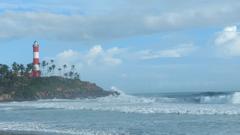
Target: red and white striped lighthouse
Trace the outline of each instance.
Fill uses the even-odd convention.
[[[40,68],[39,53],[39,45],[37,41],[35,41],[33,45],[33,62],[32,77],[36,78],[39,77],[40,77]]]

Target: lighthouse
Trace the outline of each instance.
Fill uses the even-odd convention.
[[[32,77],[36,78],[39,77],[40,77],[40,68],[39,53],[39,45],[37,41],[35,41],[33,45],[33,62]]]

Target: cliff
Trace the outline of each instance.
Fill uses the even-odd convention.
[[[114,91],[106,91],[104,90],[100,87],[93,83],[88,82],[79,80],[80,79],[68,79],[60,77],[48,77],[34,78],[20,77],[16,77],[14,78],[13,78],[9,81],[3,80],[5,79],[0,79],[0,100],[1,102],[6,101],[26,101],[42,99],[51,99],[55,98],[64,99],[85,98],[91,98],[102,97],[112,95],[119,95],[119,93]]]

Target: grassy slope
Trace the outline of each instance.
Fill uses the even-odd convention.
[[[50,77],[36,78],[16,77],[18,78],[14,78],[10,81],[6,81],[2,80],[0,82],[0,101],[15,100],[20,101],[31,100],[42,99],[61,98],[65,98],[69,99],[76,98],[81,98],[98,97],[107,96],[113,94],[119,94],[116,92],[111,92],[105,91],[101,88],[95,84],[93,83],[81,81],[79,80],[67,79],[60,77]]]

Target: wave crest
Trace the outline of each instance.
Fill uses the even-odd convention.
[[[94,99],[87,99],[65,100],[60,99],[48,100],[44,100],[28,102],[23,102],[1,103],[0,106],[2,108],[11,108],[11,110],[18,109],[54,109],[77,110],[102,111],[109,111],[125,113],[131,113],[152,114],[156,113],[173,114],[183,114],[206,115],[220,115],[224,114],[229,115],[240,115],[240,92],[235,92],[233,93],[210,93],[190,94],[180,95],[176,94],[171,96],[138,96],[128,95],[123,93],[119,96],[112,96]]]

